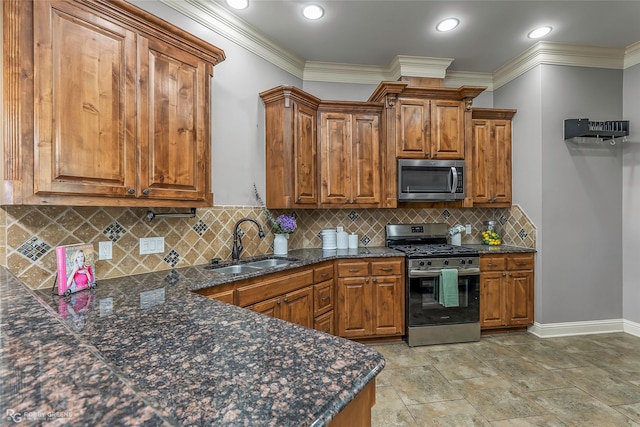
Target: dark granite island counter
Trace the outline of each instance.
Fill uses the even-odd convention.
[[[17,386],[2,390],[2,410],[14,408],[18,411],[69,411],[74,418],[66,420],[74,424],[108,423],[111,416],[125,424],[174,425],[326,425],[364,390],[373,394],[373,379],[384,367],[384,358],[369,347],[206,298],[191,292],[195,286],[188,277],[200,277],[199,287],[216,278],[197,266],[175,270],[100,281],[96,291],[80,293],[66,300],[51,296],[48,291],[31,291],[5,271],[2,275],[2,384],[11,384],[12,378],[37,371],[36,378],[44,386],[34,389],[23,381],[13,381]],[[73,362],[65,364],[47,353],[63,346]],[[100,370],[106,371],[94,385],[78,372]],[[29,352],[35,341],[47,345],[44,357]],[[25,394],[30,396],[28,404],[24,404]],[[81,315],[75,311],[89,309]]]

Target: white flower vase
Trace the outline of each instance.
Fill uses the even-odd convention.
[[[283,233],[277,233],[275,235],[273,247],[274,247],[274,255],[287,255],[288,251],[288,242],[289,234]]]

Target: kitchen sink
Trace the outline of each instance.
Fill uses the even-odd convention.
[[[262,267],[254,267],[244,264],[239,265],[231,265],[223,267],[216,268],[215,266],[207,266],[206,268],[214,271],[220,274],[234,274],[249,273],[259,271]]]
[[[275,258],[269,258],[267,259],[251,262],[244,264],[251,267],[264,268],[269,268],[282,267],[288,265],[292,262],[291,260]]]

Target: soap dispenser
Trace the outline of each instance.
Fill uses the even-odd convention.
[[[337,249],[348,249],[348,233],[345,232],[342,226],[338,226],[336,229],[337,233]]]

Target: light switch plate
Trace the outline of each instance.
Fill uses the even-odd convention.
[[[472,228],[471,224],[466,224],[465,231],[466,235],[471,234],[472,230]]]
[[[147,254],[164,253],[164,237],[152,237],[150,238],[140,238],[140,248],[139,255]]]
[[[99,260],[108,260],[112,259],[112,242],[110,241],[102,241],[100,242],[99,243]]]

